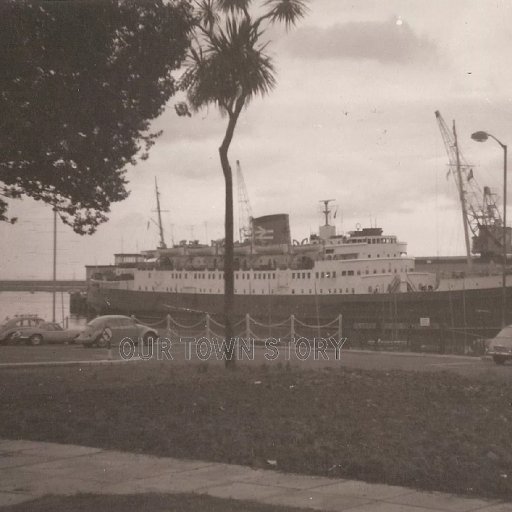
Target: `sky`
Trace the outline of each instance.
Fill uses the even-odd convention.
[[[460,208],[453,178],[448,175],[448,160],[434,113],[438,109],[449,126],[455,119],[461,152],[472,165],[479,184],[493,187],[502,206],[503,152],[496,142],[476,143],[469,135],[481,129],[512,145],[512,2],[499,0],[311,0],[308,16],[291,31],[272,29],[269,49],[277,70],[277,86],[268,97],[254,99],[242,115],[229,153],[233,167],[239,159],[254,216],[288,212],[293,238],[300,240],[317,230],[321,222],[320,199],[335,199],[337,231],[347,232],[359,226],[378,226],[407,243],[410,256],[463,255],[465,250]],[[158,179],[167,245],[188,238],[204,242],[223,237],[224,183],[217,152],[227,123],[213,107],[186,118],[176,116],[173,106],[178,98],[172,98],[165,113],[153,123],[153,129],[164,131],[151,150],[149,158],[128,169],[130,197],[113,205],[108,220],[94,235],[81,237],[61,223],[58,229],[58,279],[84,279],[84,265],[113,264],[113,254],[155,248],[157,244],[154,179]],[[0,224],[0,279],[52,278],[52,210],[27,198],[12,201],[9,214],[20,217],[17,225]],[[238,220],[238,198],[235,185],[235,220]]]

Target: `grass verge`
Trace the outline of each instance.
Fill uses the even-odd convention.
[[[512,392],[505,382],[473,381],[451,373],[429,373],[366,371],[341,369],[303,370],[284,367],[242,367],[233,372],[207,366],[179,367],[157,362],[137,365],[94,368],[55,368],[5,371],[0,374],[0,436],[77,444],[184,458],[191,458],[264,467],[272,460],[273,467],[284,471],[369,481],[463,494],[512,499]]]

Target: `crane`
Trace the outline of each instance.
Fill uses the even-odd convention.
[[[159,230],[159,239],[160,237],[159,249],[164,249],[168,247],[165,242],[163,226],[161,212],[169,210],[161,210],[160,203],[160,193],[158,189],[157,179],[155,175],[155,182],[156,202],[157,208],[154,212],[158,214],[158,222],[155,222],[152,218],[151,221],[156,224]]]
[[[237,171],[238,203],[239,203],[239,231],[240,243],[252,239],[252,225],[253,215],[251,205],[249,199],[239,159],[236,161]]]
[[[461,205],[468,265],[471,266],[471,252],[480,254],[485,259],[500,254],[502,245],[501,237],[502,221],[500,213],[496,205],[496,196],[487,185],[482,189],[475,178],[472,167],[467,162],[460,151],[458,143],[455,122],[454,120],[451,132],[439,111],[435,111],[435,114],[449,160],[449,172],[454,178],[457,188]],[[473,243],[471,250],[469,238],[471,230]]]

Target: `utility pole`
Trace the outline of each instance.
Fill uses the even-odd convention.
[[[55,207],[53,209],[54,214],[53,231],[53,289],[52,312],[52,322],[56,322],[56,298],[57,286],[56,275],[57,253],[57,211]]]

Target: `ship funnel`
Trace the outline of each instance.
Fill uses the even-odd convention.
[[[273,214],[252,219],[253,235],[253,240],[256,245],[263,245],[286,244],[290,246],[291,242],[289,220],[288,214]]]

